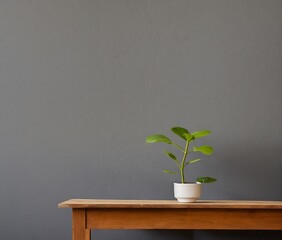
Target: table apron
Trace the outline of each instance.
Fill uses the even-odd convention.
[[[202,229],[209,230],[213,229],[224,230],[282,230],[282,209],[190,209],[157,209],[145,208],[139,209],[130,208],[126,209],[114,208],[85,208],[85,223],[87,229]]]

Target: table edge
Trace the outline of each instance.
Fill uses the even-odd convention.
[[[267,209],[282,209],[282,201],[271,201],[231,200],[201,200],[194,203],[179,203],[175,200],[127,200],[105,199],[72,199],[65,201],[58,204],[58,208],[128,208],[157,208],[176,209],[180,208],[207,209]]]

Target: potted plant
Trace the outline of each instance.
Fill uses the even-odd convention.
[[[217,179],[210,177],[198,177],[196,182],[187,182],[185,179],[185,167],[195,163],[201,160],[200,158],[194,159],[187,161],[189,153],[193,152],[197,152],[201,153],[205,155],[211,155],[214,150],[211,146],[204,145],[200,146],[194,146],[191,149],[191,143],[197,139],[208,135],[212,132],[208,130],[203,130],[190,133],[187,129],[180,127],[174,127],[170,130],[177,135],[183,140],[185,141],[185,146],[183,147],[174,142],[166,136],[159,134],[151,135],[146,137],[146,143],[151,143],[160,142],[172,145],[182,152],[181,161],[172,153],[164,149],[164,153],[172,159],[176,164],[179,170],[178,172],[174,172],[169,170],[164,170],[165,173],[171,174],[175,174],[180,173],[181,181],[180,183],[174,183],[174,195],[178,202],[194,202],[200,198],[202,183],[208,183],[215,182]]]

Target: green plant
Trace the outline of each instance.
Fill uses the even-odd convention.
[[[151,135],[146,138],[146,143],[151,143],[160,142],[172,145],[181,151],[183,155],[181,161],[178,160],[176,156],[172,153],[164,149],[164,153],[168,156],[174,161],[175,161],[179,169],[180,174],[181,178],[181,183],[185,183],[185,173],[184,171],[186,166],[197,162],[201,160],[200,158],[195,159],[187,161],[188,154],[192,152],[199,152],[205,155],[211,155],[214,150],[211,146],[204,145],[200,146],[194,146],[192,150],[189,149],[190,143],[199,138],[209,135],[212,132],[208,130],[203,130],[191,133],[187,129],[180,127],[174,127],[170,130],[177,135],[182,139],[185,140],[185,146],[184,148],[180,146],[174,142],[164,135],[159,134]],[[196,182],[207,183],[216,182],[216,179],[211,177],[198,177]],[[179,172],[173,172],[169,170],[164,170],[165,173],[173,174],[177,174]]]

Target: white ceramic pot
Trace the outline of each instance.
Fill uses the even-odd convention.
[[[201,187],[201,183],[197,182],[198,183],[174,183],[174,195],[178,202],[194,202],[198,199],[200,198],[202,186]]]

